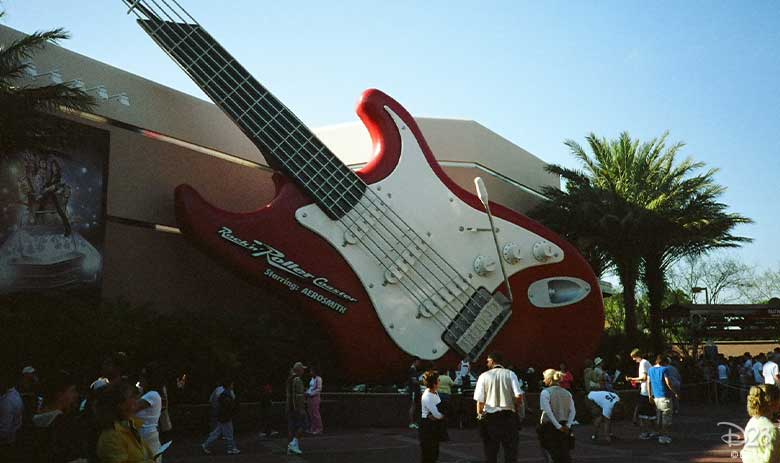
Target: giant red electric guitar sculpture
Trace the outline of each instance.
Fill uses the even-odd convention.
[[[176,216],[183,233],[204,251],[259,285],[283,292],[298,304],[306,306],[329,333],[346,375],[362,382],[394,378],[412,355],[453,366],[463,357],[475,360],[488,348],[502,351],[515,362],[540,367],[556,366],[563,360],[576,364],[595,350],[603,328],[603,305],[596,276],[574,247],[540,224],[492,202],[493,228],[478,197],[457,186],[438,165],[413,118],[398,103],[378,90],[367,90],[356,110],[370,132],[377,156],[357,173],[346,167],[310,130],[260,84],[173,0],[123,0],[138,17],[139,24],[260,149],[276,173],[277,197],[257,212],[231,213],[209,204],[191,187],[183,184],[176,189]],[[515,299],[508,300],[504,274],[496,264],[500,260]]]

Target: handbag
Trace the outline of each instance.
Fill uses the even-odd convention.
[[[172,425],[167,407],[161,411],[161,414],[159,420],[159,432],[167,432],[172,429]]]
[[[450,441],[450,438],[448,432],[446,419],[439,420],[435,420],[436,432],[437,437],[439,442],[446,442]]]
[[[164,385],[160,391],[162,402],[162,407],[161,414],[158,421],[158,427],[160,432],[167,432],[172,429],[172,425],[169,414],[168,407],[168,396],[167,389]]]

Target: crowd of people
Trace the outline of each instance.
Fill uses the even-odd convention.
[[[168,405],[168,390],[159,363],[153,362],[136,372],[129,372],[127,355],[118,351],[106,357],[102,364],[100,376],[83,388],[81,379],[65,371],[44,372],[41,377],[33,366],[25,366],[19,375],[6,371],[0,379],[0,462],[63,463],[162,463],[167,445],[163,443],[172,426]],[[291,367],[286,386],[286,414],[288,418],[288,454],[301,454],[300,441],[304,433],[319,435],[324,429],[319,410],[323,381],[316,368],[307,368],[299,361]],[[224,439],[226,454],[233,455],[241,453],[235,444],[233,422],[240,408],[233,378],[224,377],[210,395],[210,432],[200,447],[204,453],[211,454],[216,440]],[[278,434],[272,427],[271,405],[272,387],[267,383],[261,392],[259,404],[260,438],[269,438]],[[174,387],[182,388],[186,379],[185,375]],[[304,373],[308,370],[308,387],[304,387]]]
[[[608,446],[613,441],[612,424],[613,412],[622,405],[620,394],[614,389],[617,384],[624,384],[640,389],[631,420],[639,427],[638,440],[656,439],[659,444],[666,445],[672,443],[674,416],[679,413],[684,377],[690,383],[688,391],[703,390],[701,399],[719,402],[742,400],[751,418],[745,431],[744,461],[759,462],[780,462],[780,437],[776,423],[769,426],[767,420],[776,419],[780,409],[778,387],[780,383],[780,347],[771,352],[727,359],[722,355],[709,355],[695,361],[682,358],[674,352],[651,356],[635,348],[629,354],[630,360],[636,364],[636,375],[621,375],[620,367],[631,368],[617,359],[610,365],[601,357],[586,361],[581,377],[577,378],[563,363],[559,369],[546,369],[538,377],[534,368],[516,369],[506,364],[500,353],[489,354],[485,370],[478,378],[473,396],[487,463],[496,462],[499,449],[503,447],[505,462],[516,462],[518,433],[527,409],[534,407],[523,400],[525,393],[539,387],[539,421],[536,429],[543,454],[547,462],[569,462],[574,439],[571,429],[577,422],[573,391],[582,390],[592,423],[591,441]],[[422,463],[437,462],[438,444],[449,439],[446,427],[448,413],[456,413],[448,403],[450,392],[442,393],[442,384],[452,382],[449,372],[441,375],[433,368],[419,375],[422,362],[416,358],[409,370],[409,389],[411,393],[410,428],[418,429]],[[456,379],[461,385],[470,375],[470,367],[462,361]],[[415,401],[421,385],[424,391],[418,406]]]
[[[407,388],[410,394],[409,427],[418,430],[422,463],[432,463],[438,460],[439,444],[448,440],[447,419],[465,412],[452,402],[458,390],[476,403],[476,418],[487,462],[495,463],[502,448],[505,463],[516,461],[519,434],[527,409],[540,411],[536,429],[541,450],[548,462],[569,462],[574,442],[573,425],[578,425],[574,394],[582,391],[585,406],[592,420],[592,441],[609,446],[613,439],[612,414],[623,405],[615,386],[630,385],[639,389],[632,419],[639,427],[638,439],[656,439],[659,444],[672,443],[674,418],[679,411],[683,384],[703,386],[705,400],[744,402],[751,418],[745,429],[744,462],[780,462],[780,435],[775,424],[780,412],[780,347],[771,352],[728,358],[714,354],[692,362],[670,353],[651,356],[635,348],[627,357],[632,364],[599,357],[586,362],[580,376],[569,370],[565,364],[539,372],[533,368],[517,369],[507,363],[498,351],[488,355],[483,373],[476,375],[467,359],[456,366],[454,380],[449,371],[440,374],[433,368],[423,368],[423,361],[415,358],[409,369]],[[79,379],[65,371],[47,372],[39,377],[35,367],[26,366],[17,374],[0,378],[0,462],[160,462],[164,458],[166,434],[173,429],[168,409],[168,390],[160,366],[154,361],[133,374],[127,371],[128,357],[120,352],[105,357],[100,376],[82,391]],[[284,409],[288,424],[287,454],[302,455],[301,442],[305,435],[320,435],[324,430],[320,409],[323,380],[317,368],[294,362],[284,385]],[[235,441],[233,422],[240,408],[233,378],[224,377],[210,395],[210,431],[200,446],[205,455],[215,451],[217,441],[228,455],[240,453]],[[267,383],[261,392],[259,406],[260,438],[279,434],[272,429],[271,404],[273,388]],[[539,392],[538,408],[526,401],[526,392]],[[173,387],[181,389],[185,376]],[[472,378],[477,378],[472,394]]]

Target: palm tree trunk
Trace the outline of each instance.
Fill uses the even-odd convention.
[[[662,330],[662,308],[666,285],[665,275],[662,266],[662,260],[660,255],[645,255],[644,282],[648,291],[650,327],[652,346],[655,352],[661,352],[664,348],[664,340]]]
[[[616,262],[616,267],[623,289],[623,294],[622,294],[625,313],[624,324],[624,329],[627,339],[634,340],[638,338],[638,330],[636,308],[636,286],[639,275],[639,264],[631,261],[624,262]]]

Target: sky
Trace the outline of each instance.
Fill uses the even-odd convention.
[[[178,0],[197,20],[270,90],[312,128],[355,121],[354,106],[363,89],[378,88],[393,96],[415,116],[473,119],[551,164],[579,167],[562,142],[569,138],[583,143],[588,132],[614,139],[622,130],[645,141],[670,131],[670,141],[687,143],[681,154],[719,169],[716,180],[728,189],[721,199],[733,211],[754,219],[755,224],[737,228],[736,233],[755,240],[731,255],[760,268],[780,268],[780,187],[780,26],[780,3],[771,1],[599,2],[451,1],[291,1],[287,2]],[[71,2],[48,0],[4,0],[5,24],[25,32],[63,26],[73,37],[62,44],[67,48],[176,89],[204,98],[202,93],[132,20],[121,0],[87,0]]]

